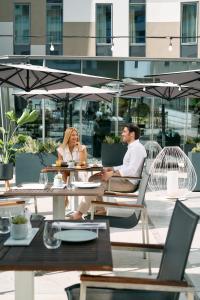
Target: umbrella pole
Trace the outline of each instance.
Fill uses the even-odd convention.
[[[2,91],[1,87],[0,89],[1,93],[0,94],[0,102],[1,116],[1,124],[3,128],[4,126],[4,121],[3,106]]]
[[[42,142],[45,143],[45,101],[46,100],[42,99]]]
[[[69,108],[69,125],[72,126],[72,103],[70,103]]]
[[[161,114],[162,120],[162,147],[165,147],[166,143],[166,139],[165,132],[166,132],[165,127],[165,106],[162,102]]]
[[[66,94],[65,100],[64,103],[64,125],[63,123],[64,129],[64,133],[67,127],[67,116],[68,112],[69,98],[69,94]]]
[[[116,98],[116,109],[115,118],[116,116],[115,125],[115,136],[118,136],[118,123],[119,109],[119,93]]]
[[[154,97],[152,97],[151,100],[151,126],[150,124],[151,129],[150,140],[153,141],[154,136],[153,132],[154,126]]]
[[[184,128],[184,146],[186,143],[186,141],[188,137],[188,120],[189,106],[189,99],[187,96],[186,101],[186,120]]]
[[[80,109],[79,113],[80,121],[79,123],[80,125],[79,129],[80,143],[82,143],[82,124],[83,126],[82,119],[82,102],[83,104],[82,99],[80,99]]]

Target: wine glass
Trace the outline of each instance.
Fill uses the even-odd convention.
[[[58,222],[50,222],[46,221],[44,226],[43,239],[44,244],[46,248],[51,249],[55,249],[61,246],[61,240],[56,238],[55,235],[56,233],[61,231],[61,227]]]
[[[48,183],[48,177],[47,173],[45,173],[41,172],[39,176],[39,183],[44,185],[44,189],[47,185]]]
[[[11,228],[11,216],[10,212],[5,210],[5,212],[4,210],[0,217],[0,233],[2,234],[6,234],[10,232]]]

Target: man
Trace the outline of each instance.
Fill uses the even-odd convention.
[[[131,124],[127,124],[124,128],[122,132],[122,138],[123,142],[128,144],[128,148],[123,160],[123,164],[119,166],[113,167],[104,168],[102,172],[96,174],[90,177],[90,181],[103,181],[106,190],[108,187],[108,182],[110,179],[110,190],[118,192],[132,192],[136,190],[138,184],[138,180],[128,179],[122,178],[126,176],[137,177],[141,176],[141,170],[143,166],[144,160],[147,155],[144,146],[140,143],[139,139],[140,135],[140,130],[138,126]],[[76,220],[81,219],[84,213],[85,215],[90,207],[91,200],[94,198],[88,196],[80,204],[77,211],[71,216],[71,219]]]

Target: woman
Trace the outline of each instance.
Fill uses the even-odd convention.
[[[86,147],[85,145],[81,145],[79,141],[79,138],[77,129],[72,127],[70,127],[66,129],[63,141],[63,143],[59,146],[58,151],[58,159],[62,160],[63,162],[67,162],[71,160],[76,161],[74,162],[82,163],[86,162],[87,158],[87,152]]]
[[[86,163],[87,159],[87,150],[85,145],[81,145],[79,141],[79,137],[77,129],[72,127],[70,127],[66,129],[64,136],[63,142],[59,147],[57,150],[58,152],[58,159],[64,162],[67,162],[71,160],[75,161],[75,163],[83,164],[84,165]],[[69,171],[65,171],[64,173],[63,171],[63,178],[64,182],[66,182],[69,175]],[[79,180],[85,180],[85,176],[86,176],[85,172],[80,172],[79,176]],[[66,207],[68,203],[67,197],[66,200]]]

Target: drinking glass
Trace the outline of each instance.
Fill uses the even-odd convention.
[[[39,183],[44,185],[44,187],[46,187],[48,183],[48,177],[47,173],[43,173],[41,172],[39,176]]]
[[[5,211],[5,213],[4,211],[0,217],[0,234],[6,234],[10,232],[11,228],[11,216],[9,212]]]
[[[44,226],[43,239],[44,245],[49,249],[55,249],[61,246],[61,240],[57,239],[54,235],[56,235],[54,234],[61,231],[61,227],[58,222],[50,222],[46,221]]]

